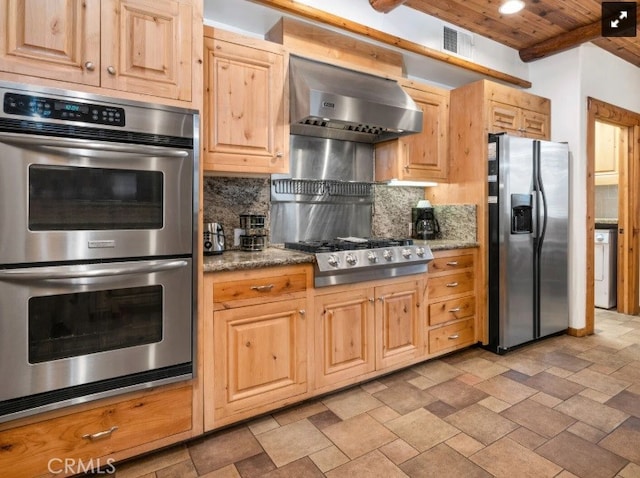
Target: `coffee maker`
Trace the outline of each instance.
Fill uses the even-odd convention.
[[[427,240],[432,240],[436,239],[436,235],[440,232],[439,224],[435,216],[433,207],[414,207],[412,210],[412,236],[414,239]]]

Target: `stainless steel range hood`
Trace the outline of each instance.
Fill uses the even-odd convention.
[[[301,135],[368,143],[375,143],[410,134],[419,133],[422,128],[422,112],[407,93],[395,81],[291,55],[290,60],[291,110],[291,134]]]

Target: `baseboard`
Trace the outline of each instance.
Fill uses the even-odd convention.
[[[567,330],[567,334],[572,336],[579,337],[584,337],[588,335],[587,330],[586,328],[582,328],[578,329],[570,327]]]

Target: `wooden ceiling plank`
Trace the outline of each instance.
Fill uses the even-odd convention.
[[[405,3],[407,0],[368,0],[373,9],[381,13],[388,13],[399,6]]]
[[[294,0],[248,0],[271,8],[347,31],[389,45],[399,48],[408,52],[414,53],[480,74],[499,81],[530,89],[531,83],[526,80],[459,58],[408,40],[403,39],[349,20],[309,6],[299,3]]]

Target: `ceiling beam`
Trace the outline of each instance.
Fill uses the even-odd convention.
[[[369,0],[370,5],[377,11],[383,13],[388,13],[397,7],[404,4],[408,0]]]
[[[558,35],[523,49],[519,50],[519,56],[523,62],[529,62],[553,55],[599,38],[602,37],[601,20],[592,23]],[[637,10],[637,19],[640,23],[640,9]]]
[[[366,37],[373,40],[413,53],[471,71],[502,82],[525,88],[531,88],[531,82],[463,59],[386,33],[309,6],[299,3],[294,0],[249,0],[249,1],[290,14],[337,28]]]

